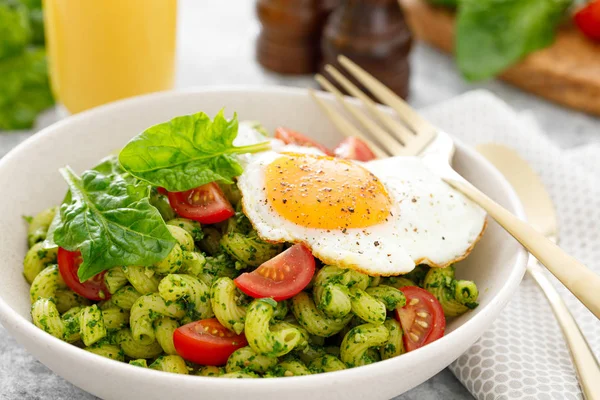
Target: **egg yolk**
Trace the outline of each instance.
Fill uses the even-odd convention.
[[[265,173],[266,179],[265,189],[268,203],[273,211],[282,217],[298,225],[311,228],[343,230],[353,228],[364,228],[385,222],[391,215],[391,200],[384,186],[375,175],[361,166],[352,162],[331,157],[305,154],[285,153],[267,166]]]

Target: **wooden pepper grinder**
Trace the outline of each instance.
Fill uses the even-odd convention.
[[[285,74],[305,74],[317,72],[320,61],[320,40],[324,24],[327,17],[340,0],[257,0],[257,12],[262,28],[257,44],[257,58],[261,65],[270,70]]]
[[[397,0],[344,0],[341,6],[334,10],[329,18],[325,27],[321,45],[324,59],[322,67],[328,63],[333,65],[344,73],[344,69],[339,67],[336,56],[343,54],[358,64],[373,75],[401,97],[406,98],[408,94],[409,72],[409,61],[408,57],[412,43],[412,35],[404,19],[401,9]],[[344,74],[362,89],[367,91],[347,74]]]

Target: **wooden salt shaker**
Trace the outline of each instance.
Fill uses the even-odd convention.
[[[285,74],[305,74],[317,72],[320,61],[320,39],[326,18],[332,10],[338,4],[340,0],[257,0],[257,12],[262,28],[257,44],[257,58],[261,65],[270,70]]]
[[[343,54],[364,68],[401,97],[406,98],[408,94],[409,82],[409,54],[412,43],[412,35],[404,19],[401,9],[397,0],[344,0],[341,6],[335,9],[329,18],[325,27],[321,45],[323,56],[323,66],[328,63],[333,65],[343,73],[337,61],[337,56]],[[351,80],[364,90],[355,80]]]

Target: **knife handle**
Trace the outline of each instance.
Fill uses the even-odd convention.
[[[567,343],[582,392],[586,400],[596,400],[600,399],[600,366],[591,349],[575,320],[557,291],[545,275],[535,259],[531,256],[528,271],[543,291],[549,302]]]
[[[444,180],[453,187],[461,192],[484,209],[495,220],[518,241],[533,255],[581,301],[596,317],[600,319],[600,276],[572,257],[550,240],[491,199],[467,181],[445,178]]]

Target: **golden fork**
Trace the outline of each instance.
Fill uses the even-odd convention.
[[[378,157],[397,156],[420,156],[428,167],[437,174],[447,183],[479,205],[533,255],[577,297],[596,317],[600,319],[600,277],[548,239],[487,196],[468,182],[450,166],[455,149],[453,141],[450,136],[424,119],[403,100],[371,75],[346,57],[340,56],[338,60],[342,66],[384,104],[395,110],[402,123],[381,109],[360,90],[331,65],[327,65],[325,69],[346,91],[363,102],[367,110],[380,121],[381,125],[377,123],[363,111],[346,100],[339,90],[321,75],[316,76],[317,81],[327,90],[335,95],[337,99],[374,139],[384,147],[378,145],[313,91],[311,94],[343,135],[356,136],[367,141]]]
[[[551,240],[556,241],[558,234],[558,225],[555,210],[551,199],[539,177],[519,155],[514,150],[498,144],[486,144],[477,146],[477,150],[501,172],[513,187],[523,204],[528,220],[532,226]],[[570,353],[584,398],[588,400],[600,400],[600,368],[599,364],[577,324],[561,297],[544,273],[542,268],[534,257],[530,256],[527,270],[542,290],[547,298],[562,331]]]

